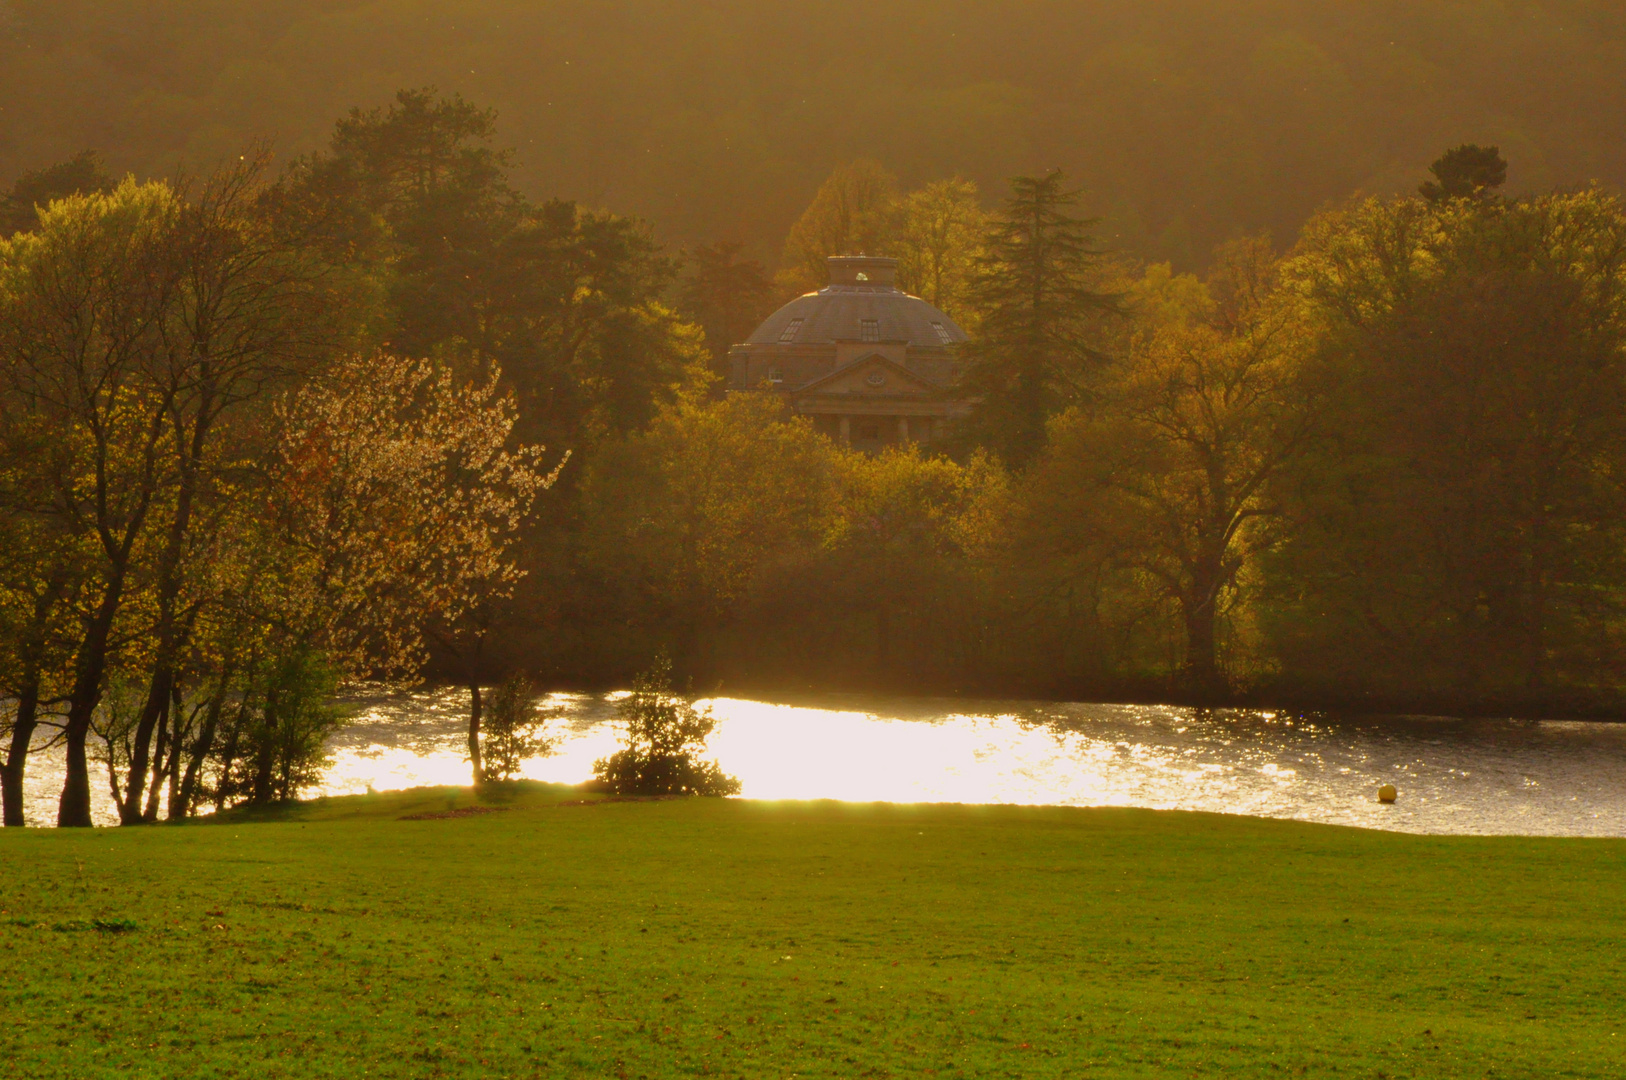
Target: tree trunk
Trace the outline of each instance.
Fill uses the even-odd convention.
[[[1531,545],[1527,571],[1526,599],[1522,631],[1523,662],[1526,692],[1533,696],[1540,694],[1546,684],[1546,623],[1548,619],[1549,593],[1547,578],[1546,521],[1538,521],[1531,531],[1534,535]]]
[[[1219,686],[1216,657],[1214,605],[1211,600],[1197,602],[1185,614],[1187,641],[1185,674],[1189,690],[1205,701],[1217,693]]]
[[[222,672],[218,686],[205,711],[202,728],[189,751],[184,773],[179,785],[172,785],[168,818],[173,821],[189,817],[195,800],[199,776],[204,763],[212,750],[231,677],[229,670]]]
[[[217,813],[224,808],[231,772],[236,764],[240,742],[240,732],[247,706],[239,706],[237,720],[232,727],[223,753],[219,779],[214,801],[214,808]]]
[[[154,734],[166,721],[173,676],[169,665],[161,659],[154,669],[149,686],[149,691],[133,738],[129,768],[124,795],[120,803],[120,825],[140,824],[143,820],[142,802],[147,786],[150,752]],[[163,737],[160,736],[159,757],[163,755]]]
[[[27,760],[33,736],[38,727],[38,712],[41,677],[50,618],[66,587],[68,574],[60,568],[52,573],[36,597],[32,616],[21,652],[21,676],[9,752],[0,771],[0,785],[4,827],[22,827],[25,823],[24,786]]]
[[[23,688],[18,698],[9,751],[0,778],[3,783],[3,824],[8,827],[25,826],[24,791],[25,768],[33,734],[38,725],[38,678]]]
[[[59,803],[58,827],[91,827],[93,823],[91,814],[89,777],[86,751],[89,728],[89,709],[85,709],[81,718],[71,710],[66,731],[65,746],[66,760],[64,788]]]
[[[468,752],[472,767],[473,784],[477,787],[483,783],[484,777],[480,740],[482,713],[482,700],[480,687],[472,680],[469,685],[471,701],[468,735]]]
[[[157,821],[158,806],[164,783],[172,774],[178,748],[184,734],[182,729],[183,705],[179,686],[172,683],[170,698],[167,708],[160,718],[151,781],[148,788],[141,821],[152,824]]]
[[[141,797],[148,785],[149,747],[156,726],[160,730],[155,786],[161,784],[166,745],[161,731],[167,717],[171,728],[179,724],[179,714],[167,715],[177,680],[174,662],[191,628],[178,625],[174,608],[182,583],[181,566],[191,517],[199,465],[203,459],[213,418],[214,392],[206,381],[200,391],[197,419],[178,462],[179,481],[175,509],[157,572],[158,618],[156,628],[157,649],[148,695],[132,749],[125,798],[121,808],[121,824],[133,824],[156,819],[156,794],[148,798],[149,812],[143,812]],[[181,442],[182,431],[176,430],[176,441]]]
[[[87,755],[87,742],[94,713],[100,702],[106,665],[107,644],[113,621],[122,601],[123,571],[114,574],[108,583],[97,611],[79,648],[74,685],[70,694],[65,734],[65,783],[59,803],[58,827],[89,827],[93,826]]]
[[[1187,638],[1184,676],[1187,690],[1201,702],[1207,702],[1218,697],[1223,689],[1218,671],[1216,632],[1219,569],[1216,565],[1200,566],[1193,576],[1193,587],[1183,600],[1182,606]]]
[[[258,744],[255,748],[254,770],[250,786],[249,801],[251,805],[263,805],[272,801],[273,791],[274,770],[277,755],[276,738],[280,721],[279,694],[275,687],[282,676],[280,667],[272,677],[272,688],[267,691],[262,712]]]

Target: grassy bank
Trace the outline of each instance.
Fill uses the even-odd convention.
[[[469,794],[450,789],[335,800],[264,820],[74,833],[8,830],[0,839],[0,1075],[22,1077],[364,1077],[1351,1076],[1355,1077],[1620,1076],[1625,1069],[1626,842],[1414,837],[1255,819],[1146,811],[685,802],[572,804],[578,793],[533,787],[493,814],[398,820],[469,804]]]

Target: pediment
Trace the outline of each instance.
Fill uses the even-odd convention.
[[[860,358],[828,375],[799,389],[798,396],[807,394],[898,397],[896,396],[928,396],[940,393],[941,388],[882,355],[871,354]]]

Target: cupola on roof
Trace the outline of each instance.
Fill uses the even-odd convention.
[[[941,349],[963,343],[968,337],[947,315],[925,301],[896,288],[897,259],[859,255],[827,258],[831,285],[793,300],[766,319],[746,341],[751,345],[833,344],[839,341],[905,342],[911,348]]]

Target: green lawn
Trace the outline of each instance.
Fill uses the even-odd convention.
[[[694,801],[558,805],[577,793],[536,787],[517,794],[506,812],[438,820],[398,820],[471,798],[450,788],[301,805],[278,819],[70,833],[5,830],[0,852],[0,1077],[668,1077],[1061,1076],[1619,1077],[1626,1074],[1626,841],[1414,837],[1246,818],[1146,811]],[[94,929],[133,919],[135,930]]]

